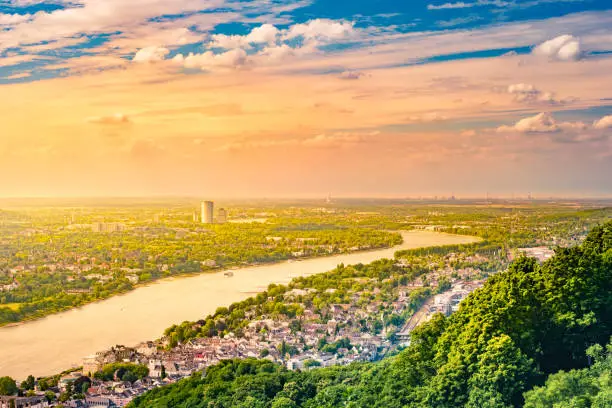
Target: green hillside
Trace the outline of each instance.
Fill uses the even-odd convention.
[[[398,355],[379,362],[298,372],[292,372],[266,361],[248,360],[225,361],[209,369],[206,376],[195,376],[172,385],[154,390],[136,399],[130,407],[284,407],[432,407],[441,408],[468,407],[472,408],[533,407],[611,407],[610,348],[604,349],[612,334],[612,222],[594,229],[581,246],[558,250],[556,256],[541,266],[532,259],[522,258],[513,263],[507,272],[497,274],[464,301],[459,311],[448,318],[438,315],[413,333],[411,345]]]

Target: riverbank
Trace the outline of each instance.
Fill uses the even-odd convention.
[[[365,253],[394,247],[392,246],[382,246],[362,250],[352,251],[295,258],[287,258],[266,262],[266,261],[241,264],[233,264],[222,267],[214,268],[198,272],[191,272],[177,273],[169,276],[151,280],[147,282],[134,284],[132,289],[124,291],[120,291],[109,294],[109,296],[99,298],[81,303],[75,306],[68,306],[49,311],[42,311],[22,319],[16,322],[4,323],[0,322],[0,328],[17,326],[45,318],[60,313],[72,310],[77,310],[91,304],[103,302],[117,296],[122,296],[140,288],[146,287],[155,284],[176,279],[190,278],[204,274],[212,274],[223,273],[240,269],[274,265],[298,261],[306,261],[310,259],[314,259],[344,255],[348,254]],[[20,303],[11,303],[13,304],[0,305],[0,307],[7,307],[13,310],[17,310],[20,306],[25,305]]]
[[[306,276],[331,270],[340,263],[348,264],[369,263],[382,258],[392,258],[396,251],[423,247],[469,243],[479,241],[477,237],[443,234],[427,231],[402,232],[404,243],[391,248],[311,259],[295,262],[235,269],[233,278],[225,278],[222,271],[186,277],[173,278],[155,282],[122,295],[16,326],[0,328],[0,374],[21,378],[31,374],[38,376],[53,374],[73,365],[79,365],[83,357],[118,344],[131,345],[160,336],[165,328],[185,320],[198,320],[213,312],[219,307],[243,300],[272,283],[283,284],[298,276]]]

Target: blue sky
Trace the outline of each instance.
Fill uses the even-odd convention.
[[[0,149],[4,191],[8,195],[200,194],[207,185],[207,194],[227,196],[323,195],[386,195],[503,192],[522,190],[552,194],[611,195],[612,163],[612,3],[608,0],[377,0],[251,0],[0,0]]]
[[[198,16],[215,16],[219,23],[207,23],[205,28],[197,23],[185,26],[196,36],[187,44],[167,44],[170,58],[178,53],[201,52],[208,49],[207,40],[210,35],[246,35],[255,27],[269,21],[280,29],[287,29],[293,25],[308,22],[314,19],[327,19],[337,21],[350,21],[355,28],[369,34],[347,41],[330,42],[324,45],[326,51],[338,51],[349,48],[364,47],[386,35],[414,33],[438,33],[547,20],[557,17],[610,9],[610,2],[603,0],[533,0],[515,1],[505,0],[429,1],[425,0],[399,1],[394,0],[372,1],[322,0],[293,2],[285,0],[271,1],[201,1],[202,9],[193,5],[194,1],[177,1],[164,13],[163,2],[150,1],[161,5],[159,14],[133,13],[143,20],[138,24],[165,22],[170,24]],[[22,41],[14,41],[0,48],[0,57],[32,56],[29,60],[15,58],[16,64],[3,63],[0,67],[0,83],[25,82],[69,74],[69,69],[57,69],[58,62],[93,55],[114,38],[128,35],[135,26],[131,24],[125,25],[119,17],[116,23],[102,15],[104,23],[97,27],[78,27],[64,35],[30,36],[27,31]],[[109,10],[89,10],[94,2],[87,0],[1,0],[0,7],[1,22],[3,43],[22,27],[27,25],[33,32],[39,24],[49,27],[48,23],[37,24],[37,19],[68,11],[74,11],[75,20],[92,18],[94,24],[96,13],[112,12],[114,0],[109,1]],[[492,57],[508,52],[529,53],[534,44],[520,44],[520,46],[492,48],[476,46],[465,52],[435,54],[409,63],[427,63],[458,59]],[[131,59],[136,51],[136,47],[116,52],[122,58]],[[71,40],[72,44],[52,46],[58,39]],[[611,51],[607,45],[592,51],[602,52]],[[17,21],[18,16],[29,19],[10,25],[9,20]],[[579,31],[588,32],[590,27],[581,27]],[[28,45],[38,45],[36,53]],[[223,48],[215,48],[214,52],[223,52]],[[117,7],[117,13],[123,13],[122,7]],[[142,43],[142,48],[155,45]],[[238,15],[225,18],[230,12]],[[85,17],[76,16],[80,10]],[[69,15],[65,24],[70,24]]]

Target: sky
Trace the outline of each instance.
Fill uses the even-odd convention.
[[[612,3],[608,0],[253,0],[0,0],[0,196],[134,196],[275,197],[358,196],[409,197],[431,195],[481,196],[489,195],[612,196]]]

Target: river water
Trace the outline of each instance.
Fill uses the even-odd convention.
[[[393,248],[262,266],[249,267],[233,271],[234,277],[225,278],[223,272],[167,279],[137,289],[129,293],[41,319],[14,326],[0,328],[0,376],[7,375],[17,379],[23,379],[30,374],[37,376],[51,375],[81,364],[82,358],[118,344],[132,346],[142,341],[159,338],[167,327],[186,320],[198,320],[213,312],[220,306],[227,306],[266,289],[270,283],[288,283],[293,277],[310,275],[329,271],[341,263],[347,264],[368,263],[378,259],[391,258],[397,250],[421,247],[475,242],[476,238],[423,231],[402,232],[404,243]]]

